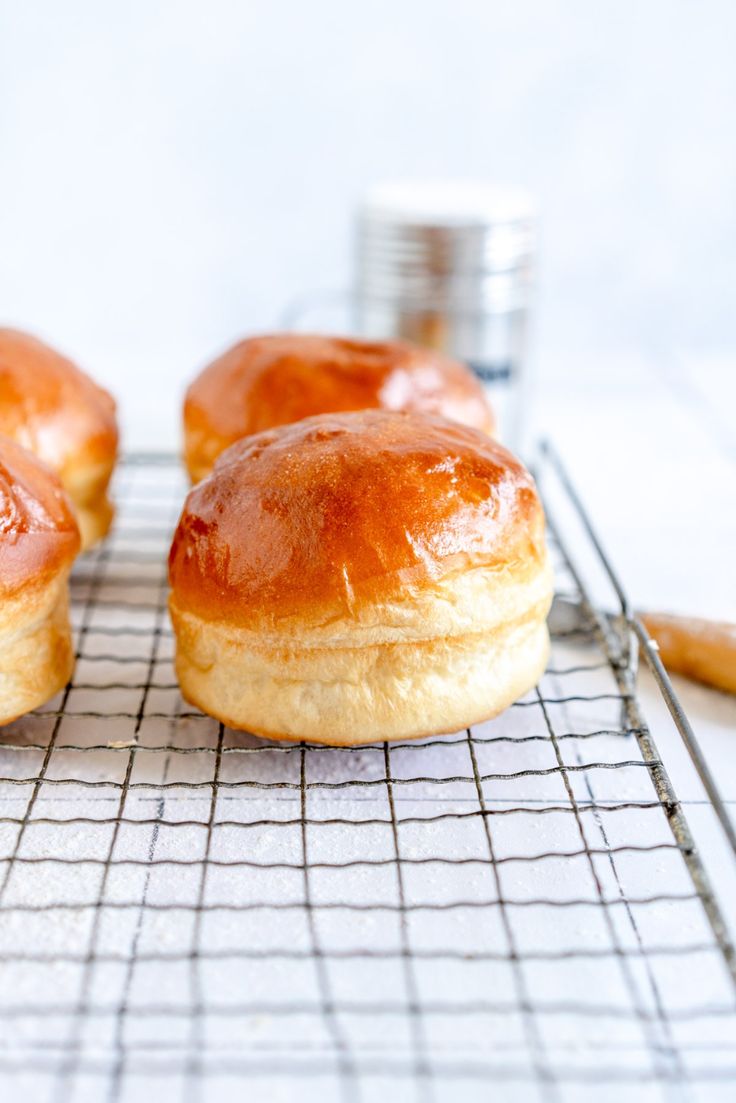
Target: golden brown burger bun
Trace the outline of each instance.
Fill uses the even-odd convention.
[[[73,652],[68,613],[68,578],[70,567],[80,547],[80,535],[71,505],[57,477],[33,456],[8,438],[0,437],[0,724],[4,724],[45,702],[67,682],[73,669]]]
[[[118,440],[114,399],[71,362],[34,337],[13,329],[0,329],[0,431],[33,452],[58,474],[71,499],[80,528],[84,548],[90,547],[107,533],[113,517],[113,509],[107,490],[116,459]]]
[[[374,408],[434,413],[492,434],[495,420],[480,382],[466,366],[437,352],[399,341],[373,342],[332,337],[288,334],[252,338],[242,341],[205,369],[188,389],[184,409],[185,462],[193,482],[209,474],[219,453],[245,436],[315,415]]]
[[[220,457],[211,476],[195,487],[187,498],[170,552],[171,611],[177,642],[176,669],[186,699],[231,726],[273,738],[346,745],[454,731],[494,716],[534,685],[544,669],[549,647],[545,620],[551,599],[551,576],[544,540],[544,515],[530,474],[505,449],[481,432],[429,415],[367,411],[319,416],[243,439]]]

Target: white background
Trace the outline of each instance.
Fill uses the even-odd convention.
[[[102,4],[86,0],[3,2],[0,17],[0,320],[35,330],[74,356],[122,399],[128,444],[174,444],[177,403],[183,384],[203,362],[240,334],[276,325],[285,302],[306,289],[344,285],[348,278],[351,214],[366,185],[385,176],[477,176],[536,192],[544,217],[537,345],[540,369],[549,378],[572,361],[581,374],[596,376],[598,358],[620,348],[733,350],[736,271],[736,64],[736,6],[725,0],[594,0],[519,0],[512,4],[475,0],[379,0],[359,5],[348,0],[285,0]]]

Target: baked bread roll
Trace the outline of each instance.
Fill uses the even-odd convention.
[[[187,390],[184,409],[185,462],[193,482],[208,475],[219,453],[244,436],[319,414],[375,408],[435,413],[492,434],[495,420],[480,382],[466,366],[437,352],[399,341],[373,342],[332,337],[286,334],[252,338],[242,341],[205,369]]]
[[[71,362],[40,341],[18,330],[0,329],[0,431],[33,452],[58,474],[71,500],[80,528],[84,548],[90,547],[107,533],[113,517],[113,509],[107,492],[116,457],[118,440],[114,399]]]
[[[732,694],[736,694],[736,624],[699,618],[659,613],[642,613],[641,619],[650,636],[657,642],[662,663],[670,673],[676,673]]]
[[[71,565],[80,547],[80,536],[71,505],[57,477],[29,453],[7,438],[0,436],[0,724],[4,724],[42,704],[67,683],[72,672],[74,661],[68,612],[68,577]]]
[[[504,448],[483,433],[431,415],[365,411],[315,417],[245,438],[221,455],[211,476],[189,492],[170,551],[171,613],[177,642],[176,669],[184,697],[230,726],[272,738],[344,745],[411,738],[461,729],[495,715],[536,684],[549,653],[546,620],[553,585],[544,540],[544,515],[530,474]]]

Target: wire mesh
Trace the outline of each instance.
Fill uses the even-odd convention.
[[[489,1083],[527,1099],[574,1099],[591,1089],[652,1090],[654,1098],[700,1098],[700,1091],[732,1093],[736,1082],[734,985],[716,903],[636,700],[627,644],[595,615],[554,633],[551,663],[539,686],[499,718],[470,730],[412,743],[340,749],[270,743],[226,728],[181,702],[172,667],[173,640],[166,613],[166,550],[186,487],[174,459],[132,457],[117,474],[118,522],[108,542],[78,562],[71,585],[78,660],[74,680],[55,701],[3,730],[0,760],[0,1079],[8,1099],[137,1101],[163,1089],[166,1099],[255,1098],[340,1100],[488,1098]],[[557,588],[583,605],[586,597],[551,517]]]

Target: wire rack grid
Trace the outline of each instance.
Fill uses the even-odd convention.
[[[71,582],[78,662],[73,682],[52,703],[4,729],[0,757],[0,1078],[3,1099],[144,1101],[157,1091],[167,1100],[291,1099],[320,1100],[486,1100],[493,1084],[509,1099],[582,1100],[594,1086],[600,1099],[731,1099],[736,1083],[734,962],[721,916],[635,695],[632,636],[593,611],[547,502],[558,589],[587,612],[578,622],[554,632],[551,663],[539,686],[502,716],[470,730],[420,742],[345,749],[273,744],[225,728],[182,702],[172,668],[173,640],[167,617],[166,550],[186,487],[174,458],[130,457],[117,473],[118,522],[108,542],[78,562]]]

